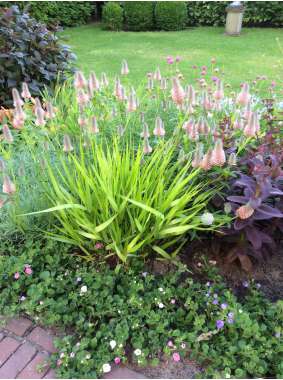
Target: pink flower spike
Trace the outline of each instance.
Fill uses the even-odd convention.
[[[95,134],[99,133],[99,131],[97,119],[94,115],[91,120],[91,131],[94,135]]]
[[[74,150],[73,146],[72,145],[71,140],[69,136],[69,135],[65,134],[67,135],[64,135],[63,140],[63,151],[66,152],[70,152]]]
[[[99,242],[97,242],[94,247],[96,248],[94,249],[102,249],[104,247],[103,243]]]
[[[4,178],[3,184],[2,191],[4,194],[8,194],[8,195],[12,194],[16,192],[16,187],[14,183],[13,183],[8,175],[5,175]]]
[[[174,361],[175,362],[179,362],[181,359],[180,355],[178,354],[180,353],[175,352],[175,354],[174,352],[172,356]]]
[[[181,106],[185,98],[185,93],[178,79],[176,77],[174,78],[173,79],[173,84],[171,92],[172,99],[174,103]]]
[[[87,83],[87,82],[82,72],[80,71],[78,71],[75,73],[74,86],[77,89],[81,89],[85,87],[86,87]]]
[[[26,275],[31,275],[33,273],[32,268],[28,265],[26,265],[24,271]]]
[[[114,361],[116,365],[118,365],[122,362],[121,361],[120,357],[115,357]]]
[[[11,132],[7,124],[4,124],[2,129],[3,133],[4,141],[10,144],[13,143],[14,140]]]
[[[144,140],[144,144],[143,153],[146,154],[150,154],[152,152],[152,148],[149,143],[148,137],[145,137]]]
[[[12,91],[13,103],[16,108],[17,105],[21,107],[24,103],[22,100],[18,91],[16,88],[13,88]]]
[[[129,70],[127,61],[125,60],[122,61],[121,75],[127,75],[129,74]]]
[[[27,83],[23,82],[22,85],[22,92],[21,94],[22,98],[26,99],[30,99],[31,97],[31,93],[30,95],[29,89]]]
[[[14,279],[17,280],[20,278],[20,273],[18,272],[17,271],[14,275]]]

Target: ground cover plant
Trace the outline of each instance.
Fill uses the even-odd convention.
[[[110,269],[107,265],[93,266],[67,254],[68,246],[49,241],[34,240],[32,236],[21,237],[16,254],[8,239],[1,241],[0,271],[0,311],[6,315],[25,313],[40,323],[71,329],[72,333],[57,341],[58,353],[53,356],[53,366],[57,366],[59,376],[65,378],[94,378],[101,377],[118,365],[129,362],[135,363],[142,367],[147,364],[156,365],[165,358],[174,362],[182,361],[186,358],[195,359],[200,366],[199,377],[207,378],[282,377],[282,314],[283,309],[282,301],[273,304],[263,297],[257,284],[248,281],[241,286],[245,289],[245,297],[240,302],[225,285],[213,267],[204,260],[202,270],[203,283],[195,281],[186,268],[181,266],[177,270],[161,275],[148,271],[144,264],[135,263],[131,268]]]

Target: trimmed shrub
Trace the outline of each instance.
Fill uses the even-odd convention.
[[[48,30],[45,25],[38,22],[26,13],[21,13],[17,6],[12,6],[11,8],[0,11],[0,104],[11,104],[11,90],[15,87],[20,88],[22,82],[28,83],[32,95],[40,95],[45,86],[52,87],[57,81],[58,72],[60,74],[60,80],[66,80],[66,75],[72,71],[70,64],[75,58],[68,46],[60,44],[58,37]]]
[[[187,8],[185,2],[174,2],[171,1],[167,2],[158,2],[156,5],[155,12],[156,28],[162,30],[181,30],[185,28],[187,21]]]
[[[45,23],[48,25],[54,25],[58,24],[62,26],[74,26],[84,24],[88,22],[92,14],[95,13],[95,7],[92,2],[84,1],[46,1],[36,2],[33,1],[29,2],[16,2],[12,4],[17,5],[20,9],[26,11],[34,18],[38,21]],[[9,7],[11,4],[10,2],[0,2],[0,7],[5,6]]]
[[[121,6],[116,2],[107,2],[103,7],[102,14],[102,18],[103,26],[105,29],[118,31],[122,29],[123,23],[123,10]]]
[[[136,2],[125,2],[124,5],[125,29],[133,31],[145,31],[154,29],[154,2],[142,2],[138,1]]]
[[[245,8],[243,20],[243,25],[248,26],[261,26],[278,27],[283,26],[283,15],[282,2],[276,1],[260,2],[262,1],[253,1],[249,2],[244,2]],[[202,25],[215,26],[221,26],[225,25],[226,13],[225,9],[230,2],[223,2],[219,1],[215,2],[207,1],[197,2],[191,1],[187,3],[188,7],[188,23],[192,26]]]

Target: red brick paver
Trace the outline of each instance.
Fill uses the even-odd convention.
[[[27,364],[27,366],[21,371],[17,377],[17,378],[24,379],[35,379],[42,378],[47,372],[49,368],[48,359],[50,358],[45,354],[41,353],[37,353],[33,360]]]
[[[20,343],[20,342],[15,339],[10,337],[7,337],[0,341],[0,366],[2,366],[5,362],[16,350],[19,347]]]
[[[34,356],[36,353],[36,349],[31,343],[27,342],[21,345],[17,350],[3,365],[0,369],[0,379],[15,379],[17,375],[18,375]]]
[[[15,319],[13,318],[8,321],[5,327],[5,329],[13,333],[18,336],[23,337],[24,335],[27,331],[32,325],[32,321],[26,318],[21,318]]]
[[[55,347],[53,343],[53,337],[45,330],[40,327],[36,327],[27,337],[28,340],[39,345],[40,346],[45,350],[52,353],[56,351]]]

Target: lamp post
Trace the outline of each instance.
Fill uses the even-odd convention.
[[[241,3],[240,1],[235,1],[226,7],[227,16],[226,17],[226,21],[225,34],[232,36],[239,36],[241,32],[244,7]]]

